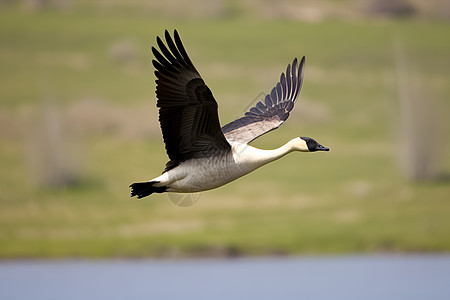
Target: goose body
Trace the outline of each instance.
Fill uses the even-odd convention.
[[[157,41],[160,51],[152,47],[155,58],[154,63],[157,87],[156,94],[158,99],[159,119],[167,153],[170,159],[161,175],[146,182],[131,183],[131,196],[144,197],[153,193],[172,192],[190,193],[214,189],[243,176],[268,163],[278,159],[293,151],[309,152],[330,150],[310,138],[302,137],[295,138],[279,148],[271,150],[264,150],[248,145],[251,141],[264,134],[279,127],[288,117],[298,96],[302,84],[305,60],[304,56],[299,65],[296,58],[286,69],[286,74],[282,73],[280,80],[265,98],[264,102],[259,102],[242,117],[221,127],[219,121],[217,109],[217,102],[187,55],[177,31],[174,30],[174,41],[167,30],[165,34],[167,47],[158,36]]]
[[[282,147],[274,150],[264,150],[256,148],[246,144],[238,143],[231,143],[232,148],[231,152],[225,153],[215,156],[203,158],[192,159],[182,162],[176,167],[151,180],[151,182],[157,182],[153,186],[167,186],[167,192],[196,192],[213,189],[219,187],[243,176],[266,164],[279,158],[292,151],[294,145],[297,141],[293,140]]]

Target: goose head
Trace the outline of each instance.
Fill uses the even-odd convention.
[[[313,139],[308,137],[299,137],[292,140],[293,142],[293,150],[304,152],[327,151],[331,150],[328,148],[323,146]]]

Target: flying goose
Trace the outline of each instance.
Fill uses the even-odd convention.
[[[174,32],[174,41],[166,29],[165,34],[166,44],[157,36],[159,50],[151,47],[155,58],[152,62],[155,68],[157,105],[159,109],[159,120],[167,154],[170,159],[161,175],[146,182],[131,183],[131,196],[142,198],[155,193],[171,192],[184,193],[198,192],[217,188],[245,175],[266,164],[280,158],[293,151],[309,152],[330,150],[311,138],[298,136],[279,148],[272,150],[262,150],[247,144],[262,135],[279,127],[288,117],[298,97],[303,80],[305,57],[299,63],[295,57],[292,65],[287,66],[286,73],[282,73],[279,81],[269,94],[265,96],[264,102],[259,102],[241,117],[221,127],[219,122],[217,102],[190,59],[176,30]]]

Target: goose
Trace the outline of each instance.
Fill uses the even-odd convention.
[[[296,57],[291,65],[287,66],[286,73],[281,74],[280,80],[265,98],[259,102],[241,117],[221,127],[218,115],[218,105],[211,91],[205,83],[189,57],[176,30],[174,30],[174,40],[166,29],[165,32],[165,45],[160,37],[155,38],[159,49],[151,48],[154,58],[152,62],[155,69],[157,105],[159,109],[159,120],[166,151],[169,158],[162,175],[145,182],[138,182],[131,184],[131,197],[143,198],[154,193],[172,192],[181,193],[191,193],[214,189],[241,177],[268,163],[276,160],[293,151],[308,152],[329,151],[329,148],[323,146],[310,137],[296,137],[279,148],[272,150],[264,150],[248,145],[251,141],[268,132],[277,129],[289,116],[299,95],[303,80],[305,57],[299,62]]]

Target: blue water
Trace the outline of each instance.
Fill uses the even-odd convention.
[[[443,300],[450,300],[450,255],[382,256],[347,256],[325,257],[216,259],[182,260],[93,260],[29,261],[0,261],[0,299],[5,300],[60,300],[81,299],[86,300],[177,299],[221,299],[225,300],[242,299],[263,299],[354,300],[422,299]]]

